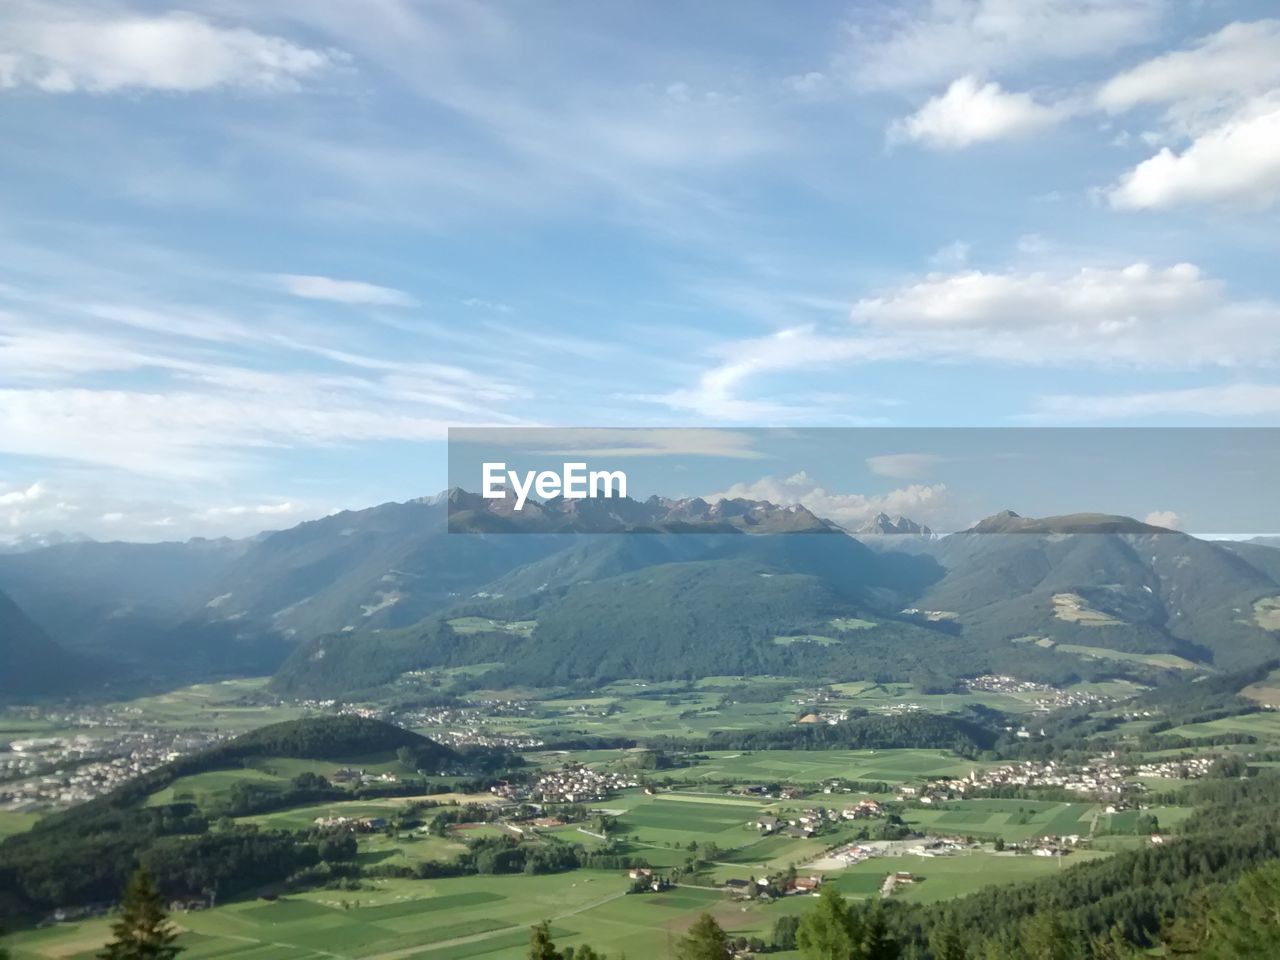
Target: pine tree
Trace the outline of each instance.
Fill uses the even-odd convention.
[[[129,880],[121,907],[120,917],[111,926],[114,939],[97,955],[102,960],[172,960],[184,949],[173,944],[178,936],[168,920],[161,897],[148,870],[144,867],[136,871]]]
[[[544,920],[532,928],[529,955],[529,960],[562,960],[562,954],[555,947],[550,935],[549,922]]]
[[[862,960],[864,955],[861,948],[862,934],[861,927],[849,906],[833,885],[828,884],[822,887],[818,901],[814,908],[804,915],[796,932],[796,945],[806,960]]]
[[[676,944],[675,954],[676,960],[725,960],[729,949],[729,941],[727,935],[710,914],[703,913],[694,923],[688,932]]]
[[[901,953],[901,947],[889,933],[882,903],[878,899],[868,913],[864,924],[862,956],[869,960],[898,960]]]
[[[930,939],[930,949],[935,960],[968,960],[968,955],[963,938],[954,918],[949,916],[941,927],[934,932]]]

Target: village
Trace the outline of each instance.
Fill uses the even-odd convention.
[[[191,731],[176,732],[157,728],[134,730],[115,735],[37,738],[13,741],[0,751],[0,810],[23,812],[57,810],[90,800],[181,756],[205,749],[227,738],[211,732]]]
[[[1180,780],[1197,779],[1206,775],[1216,760],[1211,756],[1198,756],[1132,764],[1123,763],[1114,752],[1078,765],[1049,760],[1009,763],[983,770],[974,769],[964,778],[943,777],[929,780],[922,785],[902,784],[897,789],[898,800],[930,805],[943,801],[960,799],[979,792],[1011,787],[1028,788],[1058,788],[1086,797],[1109,802],[1117,809],[1123,809],[1124,799],[1143,791],[1143,785],[1134,781],[1139,778]]]

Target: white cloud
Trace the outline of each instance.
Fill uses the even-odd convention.
[[[855,302],[850,309],[851,328],[792,327],[767,336],[723,344],[714,351],[718,361],[699,375],[696,385],[656,398],[671,408],[695,410],[704,416],[732,421],[813,419],[812,407],[782,405],[776,397],[761,401],[751,397],[751,381],[769,373],[888,361],[981,362],[1042,366],[1188,370],[1208,367],[1245,368],[1280,364],[1280,303],[1270,300],[1232,300],[1223,284],[1187,262],[1163,268],[1139,262],[1125,267],[1082,267],[1069,270],[935,273]]]
[[[939,455],[923,453],[901,453],[874,456],[867,458],[866,462],[870,470],[878,475],[900,479],[916,479],[925,475],[943,459]]]
[[[417,305],[418,301],[411,295],[404,291],[361,281],[343,280],[317,275],[280,274],[275,276],[275,280],[283,290],[299,298],[334,302],[353,305],[364,305],[410,307]]]
[[[1183,49],[1160,55],[1112,78],[1100,88],[1095,99],[1099,107],[1114,114],[1150,105],[1164,108],[1157,129],[1144,132],[1141,139],[1161,149],[1123,175],[1105,194],[1114,209],[1161,209],[1185,204],[1212,203],[1262,209],[1280,199],[1280,19],[1249,23],[1235,22]]]
[[[1267,207],[1280,198],[1280,101],[1280,96],[1256,114],[1247,114],[1233,119],[1195,139],[1187,149],[1179,154],[1166,147],[1122,177],[1107,195],[1112,206],[1121,209],[1158,209],[1189,203],[1228,203],[1257,208]]]
[[[912,485],[880,494],[838,493],[828,491],[802,471],[786,478],[766,476],[754,482],[734,484],[727,489],[703,497],[710,502],[736,498],[768,501],[785,506],[801,504],[820,517],[832,520],[846,527],[854,526],[882,512],[892,515],[900,514],[933,527],[946,529],[953,523],[952,506],[945,484]]]
[[[1280,385],[1244,382],[1173,390],[1096,395],[1046,395],[1037,399],[1035,418],[1072,421],[1095,421],[1167,416],[1253,417],[1280,417]]]
[[[260,34],[244,28],[218,26],[197,15],[177,12],[159,16],[97,13],[19,1],[0,15],[0,88],[30,86],[51,93],[91,92],[98,93],[137,90],[189,92],[228,88],[270,91],[294,89],[299,82],[332,66],[341,56],[335,52],[309,49],[282,38]]]
[[[901,4],[885,5],[889,12],[878,22],[854,22],[850,27],[852,46],[849,56],[855,81],[868,88],[898,88],[932,84],[966,73],[985,74],[1000,70],[1040,65],[1047,61],[1102,57],[1128,45],[1147,41],[1164,8],[1161,0],[918,0],[906,9]]]
[[[1168,510],[1158,511],[1149,512],[1144,521],[1145,523],[1169,529],[1180,529],[1183,524],[1183,519],[1180,515],[1173,511]]]
[[[1232,23],[1213,35],[1200,39],[1188,49],[1168,53],[1149,60],[1112,78],[1098,90],[1097,103],[1115,114],[1145,104],[1200,103],[1225,99],[1234,100],[1250,93],[1263,91],[1280,83],[1280,20],[1265,20],[1251,23]]]
[[[971,75],[954,80],[944,94],[930,99],[914,114],[895,121],[890,125],[887,136],[890,143],[915,142],[934,149],[956,150],[981,142],[1025,136],[1053,125],[1068,113],[1065,106],[1047,106],[1037,102],[1029,94],[1004,91],[997,82],[982,83]]]
[[[12,507],[32,505],[48,497],[48,490],[42,482],[38,481],[24,488],[0,492],[0,507]]]

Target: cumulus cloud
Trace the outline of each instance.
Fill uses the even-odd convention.
[[[1183,524],[1183,519],[1180,515],[1173,511],[1167,510],[1149,512],[1145,518],[1145,523],[1169,529],[1180,529]]]
[[[1261,113],[1235,118],[1197,138],[1181,153],[1165,148],[1124,175],[1108,194],[1110,204],[1117,209],[1158,209],[1189,203],[1229,203],[1258,208],[1270,206],[1280,197],[1280,100],[1279,96]]]
[[[1102,57],[1126,46],[1147,41],[1164,8],[1160,0],[926,0],[904,5],[888,5],[886,14],[877,21],[863,19],[850,23],[850,60],[855,81],[867,88],[902,88],[934,83],[967,73],[982,74],[1050,61]]]
[[[1026,93],[1007,92],[996,82],[983,83],[976,77],[971,75],[954,80],[944,94],[931,99],[912,115],[895,121],[890,125],[887,136],[889,143],[915,142],[934,149],[957,150],[982,142],[1025,136],[1054,125],[1068,113],[1067,107],[1042,105]]]
[[[24,488],[21,488],[0,492],[0,507],[15,507],[31,505],[47,498],[48,494],[47,487],[41,481],[37,481]]]
[[[1112,115],[1149,105],[1161,108],[1160,128],[1143,136],[1160,147],[1159,152],[1133,167],[1105,192],[1111,206],[1117,209],[1160,209],[1186,204],[1221,204],[1264,209],[1280,199],[1280,20],[1264,20],[1251,23],[1235,22],[1183,49],[1163,54],[1115,76],[1099,89],[1095,102]]]
[[[273,279],[284,291],[299,298],[357,305],[408,307],[416,306],[418,302],[413,296],[401,290],[361,281],[337,279],[319,275],[279,274]]]
[[[879,494],[839,493],[828,491],[803,471],[785,478],[766,476],[753,482],[735,484],[725,490],[703,497],[710,502],[738,498],[769,501],[784,506],[800,504],[819,516],[848,527],[854,526],[882,512],[892,515],[900,514],[935,528],[945,529],[953,522],[952,507],[945,484],[922,485],[916,484]]]
[[[332,66],[341,56],[333,51],[309,49],[280,37],[261,34],[245,28],[220,26],[192,13],[173,13],[157,16],[116,14],[62,10],[40,4],[17,2],[0,15],[0,88],[30,86],[49,93],[151,91],[192,92],[228,88],[268,91],[286,90]]]

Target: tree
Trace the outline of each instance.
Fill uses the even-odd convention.
[[[1078,939],[1061,912],[1056,910],[1044,910],[1037,913],[1022,925],[1021,943],[1027,960],[1076,960],[1081,956],[1077,944]]]
[[[827,884],[822,887],[817,905],[801,919],[795,935],[795,944],[806,960],[862,960],[862,931],[851,909],[833,885]]]
[[[710,914],[702,913],[685,935],[676,943],[675,954],[676,960],[725,960],[729,950],[729,941],[727,935]]]
[[[102,960],[172,960],[184,949],[173,944],[178,936],[168,920],[160,894],[156,888],[149,871],[144,867],[136,871],[129,880],[121,907],[120,917],[110,926],[114,938],[98,956]]]
[[[878,899],[869,911],[863,926],[862,951],[861,956],[868,960],[898,960],[901,953],[901,947],[889,933],[882,903]]]
[[[550,935],[549,922],[544,920],[532,928],[529,955],[529,960],[562,960],[562,954],[555,947]]]
[[[324,837],[320,842],[318,846],[319,855],[323,861],[331,862],[350,861],[356,857],[358,850],[358,844],[355,837],[349,831],[338,834]]]
[[[772,934],[772,944],[776,949],[786,951],[794,950],[796,946],[797,933],[800,921],[798,917],[791,915],[779,917],[775,922]]]
[[[930,938],[930,949],[935,960],[968,960],[968,954],[958,926],[953,917],[948,917],[942,926],[937,929]]]

